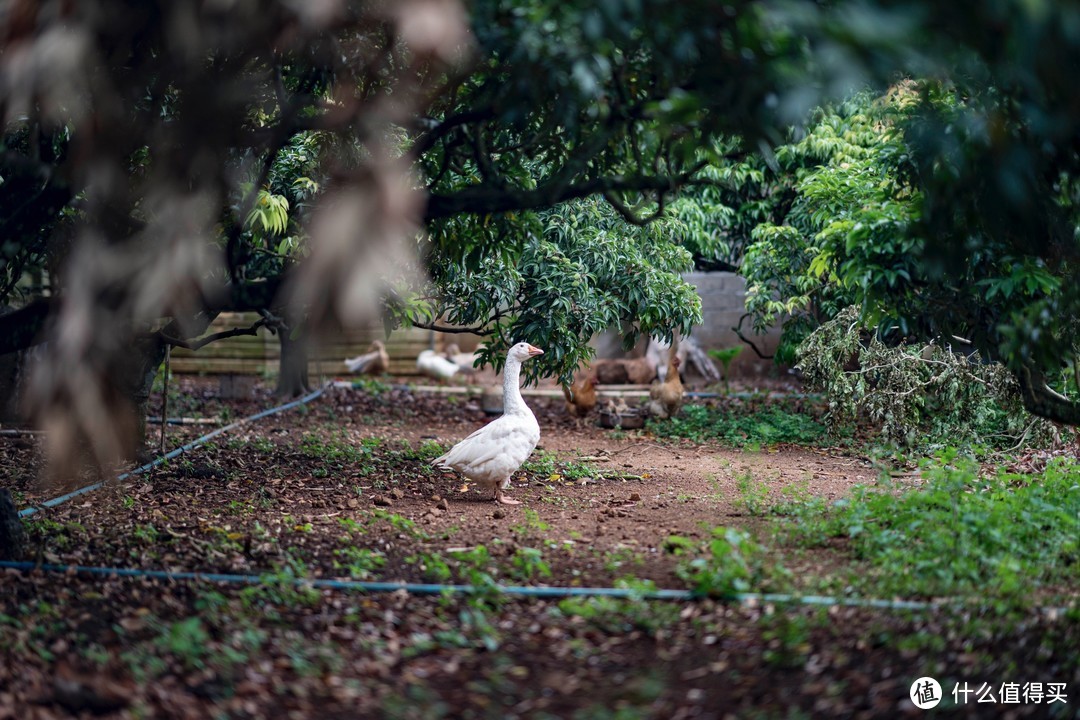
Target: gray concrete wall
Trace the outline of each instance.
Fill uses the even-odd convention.
[[[762,377],[776,374],[777,370],[773,360],[759,358],[755,352],[738,338],[733,329],[745,312],[745,280],[734,272],[694,272],[683,275],[685,280],[695,286],[702,301],[703,324],[694,328],[693,336],[704,349],[724,349],[739,346],[744,348],[731,364],[731,377]],[[779,340],[779,329],[775,328],[765,335],[754,335],[749,317],[743,324],[742,331],[765,355],[773,355]],[[609,331],[593,340],[599,358],[624,357],[619,336]],[[630,355],[639,356],[644,354],[647,343],[643,341]]]
[[[776,370],[773,361],[759,358],[752,349],[740,340],[733,330],[745,312],[745,280],[735,272],[693,272],[684,275],[684,279],[695,286],[702,301],[703,324],[693,330],[693,336],[704,349],[724,349],[739,346],[745,347],[731,364],[731,377],[750,377],[774,374]],[[748,317],[742,326],[742,331],[765,355],[772,355],[779,341],[779,328],[775,328],[765,335],[754,336],[751,321]]]

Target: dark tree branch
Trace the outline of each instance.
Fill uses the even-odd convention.
[[[751,313],[744,313],[736,326],[732,328],[737,337],[751,348],[760,359],[766,360],[770,360],[774,359],[775,355],[767,355],[762,352],[753,341],[744,335],[741,329],[742,325],[746,318],[750,317]]]
[[[429,221],[462,213],[482,214],[534,209],[549,207],[566,201],[598,194],[626,191],[642,192],[653,191],[668,192],[693,182],[690,176],[700,168],[696,168],[688,173],[677,176],[611,177],[598,178],[577,184],[567,184],[557,179],[532,190],[504,188],[495,188],[485,185],[476,185],[448,195],[432,194],[429,198],[425,219]]]
[[[1037,369],[1026,366],[1014,372],[1020,386],[1022,402],[1026,410],[1034,415],[1056,422],[1074,426],[1080,425],[1080,403],[1075,402],[1056,392],[1047,385],[1045,376]]]
[[[460,126],[493,119],[495,115],[492,108],[488,107],[466,111],[452,116],[444,120],[433,128],[418,137],[412,148],[415,155],[421,156],[427,152],[442,138]]]
[[[17,310],[0,316],[0,355],[24,350],[45,340],[44,333],[48,320],[61,301],[58,297],[37,299]],[[204,308],[197,318],[185,325],[189,330],[193,327],[205,328],[214,317],[221,312],[263,311],[273,305],[284,278],[273,278],[268,280],[235,283],[228,287],[225,295]],[[181,324],[173,321],[163,329],[171,334],[180,332]],[[264,315],[263,324],[272,328],[275,322]]]
[[[474,158],[484,183],[494,186],[503,186],[502,178],[497,172],[493,164],[487,148],[487,144],[484,135],[484,127],[482,123],[474,128],[472,145]]]
[[[620,200],[614,192],[610,191],[603,193],[604,200],[615,209],[623,218],[627,222],[636,226],[642,227],[650,223],[663,216],[666,205],[666,195],[664,191],[658,191],[657,207],[655,211],[645,216],[637,216],[633,209],[629,207]]]
[[[241,336],[256,336],[259,328],[269,324],[265,316],[247,328],[237,328],[212,334],[195,340],[186,340],[170,336],[161,331],[153,335],[166,344],[191,350],[197,350],[209,344],[221,340]]]
[[[474,334],[484,336],[492,335],[493,330],[481,326],[475,327],[453,327],[440,325],[433,323],[410,322],[412,326],[417,328],[452,334]]]

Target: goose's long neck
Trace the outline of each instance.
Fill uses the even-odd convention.
[[[521,362],[514,358],[508,358],[504,368],[503,391],[503,404],[504,414],[520,414],[524,412],[531,412],[525,404],[520,392],[519,384],[520,380]]]

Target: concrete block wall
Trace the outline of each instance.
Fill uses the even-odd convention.
[[[693,330],[693,336],[704,349],[724,349],[742,345],[744,349],[732,362],[730,370],[732,377],[746,377],[765,376],[777,373],[774,361],[759,358],[752,349],[740,340],[733,330],[745,312],[745,280],[734,272],[694,272],[683,275],[685,280],[695,286],[702,301],[703,324]],[[742,325],[742,331],[765,355],[773,355],[781,334],[778,327],[764,335],[754,335],[749,317]]]
[[[753,350],[739,339],[734,330],[745,311],[745,280],[737,274],[729,272],[694,272],[683,275],[685,280],[695,286],[702,301],[703,323],[694,329],[693,336],[704,349],[725,349],[737,346],[744,348],[730,366],[731,377],[751,378],[775,375],[778,371],[772,359],[760,359]],[[742,331],[766,355],[772,355],[779,341],[779,327],[764,335],[754,335],[749,317],[743,324]],[[608,332],[594,339],[593,343],[597,350],[597,356],[603,358],[624,357],[618,333]],[[642,342],[629,356],[643,355],[648,342]]]

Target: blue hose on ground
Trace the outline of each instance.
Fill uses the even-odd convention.
[[[88,566],[71,566],[25,562],[0,561],[0,569],[11,569],[25,571],[39,570],[52,573],[73,573],[97,576],[109,576],[158,579],[177,581],[190,580],[208,582],[250,585],[271,584],[281,581],[278,575],[272,578],[250,574],[231,574],[150,570]],[[431,595],[449,593],[477,593],[487,589],[468,585],[395,583],[391,582],[370,582],[316,578],[296,578],[288,581],[295,585],[337,590],[357,590],[365,592],[393,592],[401,590],[418,595]],[[494,589],[503,594],[539,597],[603,596],[620,597],[641,597],[650,599],[689,600],[697,596],[689,590],[659,590],[648,592],[619,588],[585,588],[506,586],[496,585]]]
[[[378,593],[404,591],[413,595],[473,594],[494,591],[507,596],[539,598],[606,597],[629,599],[691,601],[705,599],[708,595],[689,590],[662,589],[646,591],[625,588],[579,587],[513,586],[496,585],[490,588],[455,584],[425,584],[357,581],[320,578],[295,578],[286,581],[297,587],[305,586],[324,589]],[[49,564],[39,564],[31,562],[0,561],[0,568],[29,572],[34,570],[64,574],[72,573],[94,576],[121,577],[252,585],[281,583],[280,576],[271,577],[249,574],[231,574],[151,570],[128,568]],[[736,593],[716,599],[741,604],[785,604],[828,607],[835,606],[892,610],[931,611],[970,603],[973,599],[953,598],[930,602],[924,601],[874,599],[776,593]],[[1065,607],[1043,607],[1038,610],[1045,615],[1061,615],[1072,609]]]
[[[328,386],[324,386],[299,399],[274,407],[215,430],[152,461],[120,475],[116,479],[121,481],[131,476],[140,474],[205,443],[223,433],[248,423],[292,408],[310,402],[323,394]],[[39,506],[26,507],[19,512],[20,519],[37,513],[41,507],[54,507],[74,498],[102,487],[105,482],[98,482],[53,499],[44,502]]]

